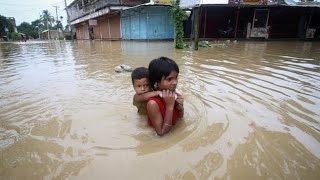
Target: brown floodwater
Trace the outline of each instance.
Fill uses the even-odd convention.
[[[190,49],[175,50],[171,42],[110,42],[106,41],[50,42],[30,42],[24,43],[0,43],[0,52],[0,179],[309,179],[320,179],[320,42],[213,42],[213,48],[202,48],[198,52]],[[185,96],[185,116],[170,133],[161,138],[156,135],[154,130],[146,126],[146,117],[137,114],[137,109],[132,104],[133,90],[129,73],[114,73],[114,66],[125,64],[133,67],[146,66],[154,57],[167,56],[175,59],[180,68],[178,90]]]

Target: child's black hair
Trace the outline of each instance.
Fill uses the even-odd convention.
[[[170,71],[177,71],[175,72],[179,73],[179,68],[175,61],[167,57],[159,57],[159,58],[152,60],[149,64],[149,77],[150,85],[154,90],[155,88],[155,83],[160,81],[163,76],[166,77],[172,72]]]
[[[149,72],[147,68],[143,67],[139,67],[135,69],[134,69],[131,74],[132,83],[134,83],[135,78],[136,79],[140,79],[145,78],[149,79]]]

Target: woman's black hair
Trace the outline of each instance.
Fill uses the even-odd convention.
[[[139,67],[135,69],[134,69],[131,74],[132,83],[134,83],[134,80],[136,79],[140,80],[139,79],[145,78],[149,79],[149,72],[147,68],[143,67]]]
[[[155,87],[155,83],[161,81],[161,78],[164,77],[166,78],[171,72],[172,71],[177,71],[175,72],[179,73],[179,68],[175,61],[167,57],[160,57],[156,59],[153,59],[149,64],[149,77],[150,85],[153,89],[157,89]]]

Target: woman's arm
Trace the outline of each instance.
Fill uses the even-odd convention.
[[[160,109],[158,105],[155,101],[151,100],[147,103],[147,113],[157,134],[160,136],[162,136],[170,131],[172,126],[172,121],[174,105],[174,93],[173,93],[169,91],[164,91],[163,94],[163,98],[165,102],[166,105],[165,116],[163,120]]]
[[[134,95],[133,100],[135,102],[144,102],[148,100],[148,99],[152,97],[158,96],[163,93],[160,91],[151,91],[153,92],[149,92],[138,95],[136,94]]]
[[[177,95],[176,104],[176,106],[175,104],[177,110],[178,110],[179,113],[178,116],[180,118],[184,116],[184,100],[183,96],[177,93],[178,97]]]

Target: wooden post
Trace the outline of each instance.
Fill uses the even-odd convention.
[[[234,38],[237,38],[238,22],[239,20],[239,8],[237,11],[236,22],[234,36]]]
[[[199,12],[199,7],[195,7],[194,10],[194,50],[198,50],[199,38],[199,14],[200,10]]]
[[[306,28],[308,28],[305,30],[309,29],[311,21],[312,21],[312,19],[314,12],[314,8],[312,8],[310,12],[309,10],[309,19],[308,19]]]
[[[207,8],[205,8],[205,13],[204,26],[204,39],[206,36],[206,29],[207,15]]]

